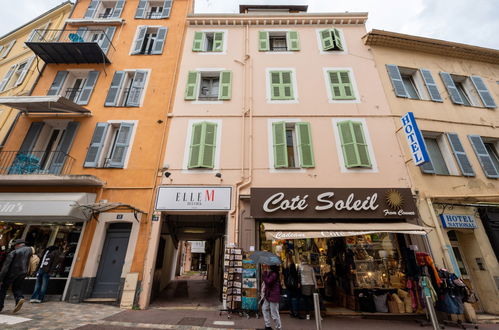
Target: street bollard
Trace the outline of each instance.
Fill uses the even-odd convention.
[[[425,296],[426,307],[429,314],[432,325],[434,330],[439,330],[439,325],[436,314],[433,304],[433,302],[430,296]]]
[[[316,326],[316,330],[322,330],[322,322],[320,310],[319,294],[318,293],[314,293],[313,295],[314,305],[315,316]]]

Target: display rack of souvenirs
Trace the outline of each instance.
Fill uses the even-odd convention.
[[[243,265],[242,282],[242,309],[246,311],[258,311],[258,292],[257,273],[256,264],[252,260],[248,259],[244,259],[242,265]]]
[[[225,305],[229,311],[240,310],[242,305],[243,268],[243,259],[242,250],[238,248],[226,248],[224,256],[224,266],[222,296]]]

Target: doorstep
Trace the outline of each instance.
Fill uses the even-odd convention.
[[[90,303],[108,303],[117,302],[117,299],[115,298],[86,298],[88,299],[84,299],[83,302]]]

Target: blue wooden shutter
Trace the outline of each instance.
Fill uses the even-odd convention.
[[[90,71],[88,74],[87,78],[78,98],[77,104],[84,105],[88,104],[90,98],[94,89],[97,80],[99,75],[99,71]]]
[[[496,104],[493,99],[492,96],[483,81],[481,77],[477,76],[472,76],[470,77],[479,95],[485,107],[490,108],[496,108]]]
[[[89,5],[85,14],[84,18],[93,18],[95,14],[97,8],[98,8],[100,1],[92,0]]]
[[[2,82],[0,84],[0,92],[4,90],[6,87],[8,83],[11,78],[17,67],[17,65],[12,65],[9,70],[5,75],[3,78]]]
[[[295,128],[297,135],[298,147],[300,159],[300,166],[303,168],[311,168],[315,167],[314,156],[312,142],[311,134],[310,123],[306,122],[300,122],[295,124]]]
[[[429,160],[428,161],[423,163],[420,165],[419,166],[422,173],[431,174],[435,174],[435,169],[432,163],[431,158],[431,156],[428,152],[428,156]],[[425,149],[428,150],[429,150],[424,139],[423,138],[423,142],[425,145]]]
[[[113,37],[116,30],[116,27],[112,26],[113,27],[107,27],[104,33],[105,36],[104,37],[100,45],[101,48],[104,54],[108,54],[107,53],[112,42]]]
[[[133,55],[138,54],[142,53],[141,52],[144,41],[145,36],[148,28],[147,26],[140,26],[136,29],[138,29],[137,36],[134,43],[133,49],[131,54]]]
[[[463,147],[457,134],[455,133],[446,133],[447,137],[452,149],[459,166],[464,177],[465,176],[475,176],[475,173]]]
[[[173,0],[165,0],[163,5],[163,9],[162,13],[161,18],[166,18],[170,17],[171,8]]]
[[[432,101],[440,102],[444,102],[440,94],[435,81],[432,75],[430,70],[424,69],[420,69],[420,71],[426,86],[429,94]]]
[[[111,154],[109,162],[107,167],[120,168],[124,167],[125,160],[129,146],[134,124],[132,123],[121,123],[117,136],[116,141]]]
[[[84,164],[84,167],[97,167],[100,154],[104,145],[109,124],[104,122],[100,122],[96,124],[96,125],[87,153]]]
[[[117,102],[120,94],[120,91],[126,75],[126,71],[116,71],[113,77],[105,102],[105,106],[117,106]]]
[[[440,75],[449,94],[453,103],[458,104],[464,104],[464,103],[450,74],[445,72],[440,72]]]
[[[124,0],[119,0],[116,5],[113,12],[111,17],[116,18],[122,17],[121,16],[125,2]]]
[[[64,83],[67,77],[68,73],[68,71],[58,71],[50,88],[47,94],[48,95],[61,95],[61,90]]]
[[[397,65],[395,65],[387,64],[386,67],[393,86],[395,94],[399,97],[408,98],[408,94],[406,90],[399,70]]]
[[[19,150],[19,153],[25,153],[30,152],[32,151],[40,133],[44,125],[44,122],[32,122],[28,131]]]
[[[490,155],[483,142],[480,135],[467,135],[473,147],[475,153],[485,174],[489,178],[499,178],[499,169],[496,168],[492,160]]]
[[[140,0],[138,4],[137,10],[136,11],[135,18],[145,18],[146,13],[145,11],[148,1],[149,0]]]
[[[274,164],[274,168],[286,168],[289,166],[288,159],[287,147],[286,138],[286,122],[275,122],[272,124],[273,140]]]
[[[165,41],[167,34],[168,28],[166,27],[159,27],[158,30],[152,49],[151,54],[162,54],[165,43]]]
[[[217,124],[212,122],[203,122],[203,130],[201,148],[202,152],[201,153],[201,162],[200,167],[207,168],[214,168],[215,156],[216,144],[217,128]]]
[[[189,156],[188,169],[200,167],[201,163],[201,157],[200,157],[202,153],[201,148],[203,129],[203,122],[193,124],[192,128],[191,143],[190,142]]]
[[[60,174],[68,157],[68,154],[74,140],[75,135],[77,130],[79,126],[79,122],[72,121],[68,123],[61,141],[56,151],[49,169],[49,173],[58,175]]]
[[[147,78],[147,74],[148,72],[144,70],[137,70],[134,75],[133,81],[130,90],[126,105],[129,106],[136,106],[136,107],[140,106],[141,98],[141,97],[144,92],[145,83]]]

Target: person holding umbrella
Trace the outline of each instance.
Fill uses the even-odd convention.
[[[280,284],[279,265],[266,265],[262,265],[263,275],[263,281],[265,284],[264,295],[264,299],[262,309],[265,325],[265,330],[272,330],[271,323],[271,318],[274,322],[275,326],[277,330],[281,330],[281,322],[279,313],[280,291]]]

